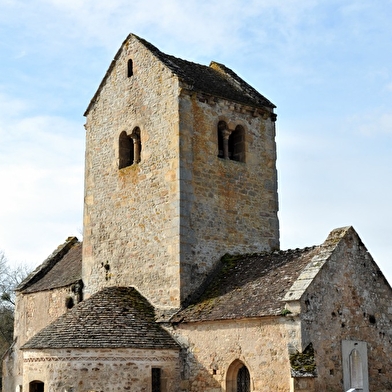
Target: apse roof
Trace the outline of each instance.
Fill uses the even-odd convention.
[[[109,287],[98,292],[68,311],[38,333],[24,345],[21,349],[49,349],[72,348],[126,348],[149,349],[178,349],[179,347],[172,337],[155,320],[154,308],[135,288],[127,287]]]

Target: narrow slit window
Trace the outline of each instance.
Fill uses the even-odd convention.
[[[225,122],[223,121],[219,121],[218,126],[217,132],[218,140],[218,157],[220,158],[224,158],[224,138],[223,133],[227,128],[227,126]]]
[[[151,384],[152,382],[151,388],[152,392],[161,392],[161,369],[159,368],[152,368],[151,371]]]
[[[128,78],[133,76],[133,60],[131,59],[129,59],[127,63],[127,76]]]

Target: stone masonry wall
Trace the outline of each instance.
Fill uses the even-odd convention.
[[[134,286],[156,306],[163,308],[178,307],[180,298],[179,265],[179,201],[178,86],[177,78],[138,41],[132,37],[123,47],[120,54],[103,84],[97,99],[87,116],[84,231],[83,264],[83,278],[88,296],[105,286]],[[135,127],[139,127],[141,134],[141,162],[119,170],[119,134],[125,130],[129,135]],[[127,77],[127,64],[129,59],[133,59],[133,77]]]
[[[275,126],[270,117],[264,118],[253,109],[216,98],[212,100],[189,91],[172,72],[136,39],[132,36],[123,46],[111,67],[87,115],[83,273],[87,296],[107,285],[133,285],[158,308],[178,308],[181,302],[200,284],[219,258],[226,252],[238,253],[255,252],[277,248],[279,243],[276,166]],[[217,124],[220,119],[245,128],[246,163],[218,159]],[[118,170],[119,155],[118,142],[120,133],[126,131],[129,135],[136,126],[141,130],[141,162]],[[127,77],[127,65],[130,58],[133,62],[133,77]]]
[[[160,350],[104,349],[66,350],[54,350],[24,351],[24,367],[23,390],[29,392],[29,383],[37,380],[44,383],[45,392],[62,392],[66,391],[81,392],[109,392],[120,391],[147,392],[151,391],[151,368],[161,368],[161,382],[162,392],[175,392],[179,390],[179,366],[178,353],[170,350]]]
[[[216,261],[226,253],[239,254],[258,252],[279,248],[278,203],[276,162],[275,123],[268,115],[266,119],[260,114],[255,114],[255,109],[221,99],[208,97],[184,90],[180,98],[181,176],[181,255],[182,287],[186,287],[183,295],[190,294],[192,286],[197,286],[208,273]],[[232,130],[239,125],[245,129],[245,162],[218,158],[218,123],[223,119]]]
[[[65,304],[66,298],[73,295],[72,291],[70,287],[63,288],[28,294],[17,293],[14,326],[14,337],[15,343],[5,359],[4,364],[4,372],[3,376],[5,384],[5,390],[15,390],[14,385],[22,385],[22,360],[19,348],[38,332],[66,312],[67,308]]]
[[[392,367],[392,290],[355,232],[351,229],[338,246],[331,258],[324,266],[302,299],[301,304],[303,311],[303,337],[308,342],[312,342],[314,349],[318,375],[315,379],[315,387],[317,391],[341,392],[343,388],[342,353],[342,340],[352,340],[363,341],[367,343],[367,347],[369,378],[369,390],[380,392],[392,391],[392,384],[390,374]]]
[[[287,346],[293,321],[283,317],[275,318],[208,322],[187,324],[181,324],[172,332],[183,345],[189,348],[183,359],[184,364],[181,387],[182,391],[197,392],[215,392],[226,391],[226,383],[228,379],[228,372],[232,364],[239,360],[247,366],[250,374],[252,392],[286,392],[290,390],[291,377]]]

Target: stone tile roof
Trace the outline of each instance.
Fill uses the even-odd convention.
[[[46,260],[23,281],[19,285],[16,290],[25,293],[23,294],[30,293],[68,286],[80,280],[82,275],[82,243],[75,237],[69,237],[64,244],[60,245]]]
[[[321,247],[310,247],[308,248],[282,251],[253,255],[228,257],[223,257],[212,279],[204,287],[201,294],[195,300],[191,300],[189,305],[172,317],[171,321],[175,323],[249,318],[253,317],[274,316],[280,315],[284,308],[285,302],[284,298],[286,293],[301,274],[302,270],[310,263],[312,259],[319,251]]]
[[[258,108],[268,108],[271,112],[276,106],[270,101],[251,86],[230,69],[223,65],[216,62],[211,62],[210,66],[202,65],[178,58],[164,53],[147,41],[133,34],[129,34],[123,43],[115,56],[98,88],[84,114],[86,116],[95,102],[101,90],[122,52],[123,48],[130,39],[136,39],[149,50],[176,75],[189,89],[243,104]],[[277,116],[273,114],[273,119]]]
[[[272,103],[242,79],[230,69],[223,65],[216,62],[211,62],[210,67],[178,58],[164,53],[148,42],[134,35],[142,44],[146,47],[161,61],[166,65],[184,82],[193,90],[224,98],[233,101],[254,106],[265,106],[271,108],[276,107]]]
[[[23,346],[22,349],[48,349],[71,348],[129,348],[152,349],[179,349],[179,347],[167,331],[155,322],[154,308],[136,289],[125,287],[108,287],[95,294],[88,299],[80,303],[51,324],[42,330]]]

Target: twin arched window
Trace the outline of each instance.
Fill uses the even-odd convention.
[[[119,139],[119,169],[135,164],[140,162],[141,150],[141,138],[140,131],[139,127],[135,127],[131,134],[127,134],[125,130],[120,134]]]
[[[217,130],[218,136],[218,157],[220,158],[232,160],[240,162],[245,162],[245,130],[241,125],[237,125],[234,129],[230,129],[225,121],[219,121]]]

